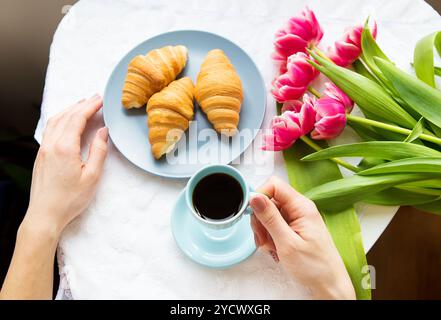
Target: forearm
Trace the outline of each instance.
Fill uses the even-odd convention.
[[[17,240],[12,260],[0,294],[0,299],[51,299],[53,291],[53,273],[54,259],[58,241],[59,234],[59,230],[48,224],[43,221],[35,221],[25,218],[22,223],[17,234]]]

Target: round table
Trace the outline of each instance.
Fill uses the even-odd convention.
[[[36,139],[40,141],[44,125],[49,118],[74,102],[98,92],[102,93],[109,75],[120,58],[134,46],[148,38],[163,32],[184,29],[196,29],[217,33],[237,43],[254,59],[265,80],[268,91],[274,74],[270,58],[274,33],[288,17],[299,13],[306,4],[314,10],[325,31],[322,44],[329,45],[342,35],[345,27],[360,23],[369,15],[379,23],[378,43],[398,65],[409,70],[414,44],[423,36],[441,28],[441,20],[436,12],[423,1],[407,0],[371,1],[355,0],[339,1],[248,0],[178,1],[117,0],[109,2],[97,0],[81,0],[71,9],[59,26],[52,43],[43,101],[41,118],[35,134]],[[197,265],[185,257],[174,243],[170,229],[170,212],[179,193],[185,185],[186,180],[172,180],[153,176],[135,167],[111,145],[103,176],[94,201],[83,215],[71,223],[64,232],[59,245],[58,256],[61,278],[58,298],[89,299],[93,298],[106,299],[202,299],[206,298],[227,299],[266,299],[309,298],[306,290],[287,278],[282,269],[266,254],[258,252],[245,262],[227,270],[212,270]],[[252,186],[256,187],[272,174],[287,178],[281,154],[266,153],[250,162],[252,150],[258,146],[258,140],[254,147],[247,150],[242,164],[236,166],[247,178]],[[384,230],[398,208],[357,204],[356,208],[360,219],[365,249],[369,250]],[[90,142],[92,133],[103,124],[101,115],[97,115],[87,127],[84,142],[84,152]],[[275,111],[274,101],[269,94],[266,115],[263,127],[267,127]]]

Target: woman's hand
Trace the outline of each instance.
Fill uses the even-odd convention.
[[[296,191],[290,186],[278,178],[272,177],[257,191],[268,196],[258,195],[252,198],[250,204],[254,211],[251,223],[255,234],[256,245],[270,252],[276,261],[280,261],[286,272],[297,281],[310,289],[314,298],[321,299],[355,299],[355,292],[346,269],[321,216],[314,203]]]
[[[107,153],[108,129],[103,127],[97,131],[90,148],[87,161],[83,162],[81,155],[81,137],[88,120],[101,109],[103,103],[101,96],[97,95],[89,99],[81,101],[49,120],[43,136],[43,140],[34,165],[29,208],[24,222],[34,226],[43,224],[58,236],[68,223],[84,211],[94,196],[96,186],[102,173],[104,163]]]
[[[0,294],[0,299],[52,299],[54,258],[60,234],[67,224],[84,211],[93,197],[97,183],[102,173],[104,163],[107,153],[108,129],[102,128],[98,130],[90,147],[87,161],[83,162],[81,155],[81,137],[88,120],[101,109],[103,103],[101,97],[97,95],[87,100],[81,101],[49,120],[43,136],[43,140],[35,162],[32,180],[30,202],[28,211],[19,229],[13,257]]]

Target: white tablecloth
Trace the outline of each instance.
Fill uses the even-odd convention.
[[[230,0],[158,1],[136,0],[82,0],[73,7],[59,26],[52,42],[41,116],[35,135],[38,142],[47,119],[81,98],[103,92],[108,76],[119,59],[134,46],[148,38],[167,31],[183,29],[198,29],[217,33],[234,41],[250,54],[262,72],[268,88],[273,74],[270,56],[274,33],[289,16],[299,13],[306,3],[314,10],[325,30],[324,44],[330,44],[341,35],[345,27],[364,20],[369,14],[379,22],[379,43],[399,65],[408,67],[415,42],[424,35],[441,28],[439,15],[423,1],[411,0],[366,1],[361,0],[333,1],[258,0],[242,1]],[[59,247],[59,261],[62,280],[60,293],[78,299],[101,298],[181,298],[198,299],[202,298],[231,299],[262,298],[307,298],[307,293],[285,276],[282,269],[268,256],[259,252],[243,263],[229,270],[211,270],[197,265],[185,257],[174,244],[170,229],[170,211],[185,182],[160,178],[146,173],[130,164],[112,145],[95,201],[82,216],[71,223],[63,234]],[[387,225],[396,210],[369,206],[369,214],[360,215],[365,245],[368,250]],[[255,187],[270,174],[256,174],[254,165],[237,166]],[[90,141],[90,133],[103,124],[99,114],[86,131],[85,148]],[[273,173],[286,177],[281,157],[276,156]],[[269,95],[264,127],[275,113],[274,103]],[[272,156],[263,167],[272,168]],[[361,205],[359,212],[366,208]]]

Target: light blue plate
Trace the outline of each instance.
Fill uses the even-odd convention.
[[[205,227],[195,219],[186,204],[185,197],[185,188],[180,194],[171,215],[171,227],[174,238],[178,246],[189,258],[198,263],[207,267],[216,268],[228,268],[243,261],[253,254],[256,249],[253,232],[250,223],[250,215],[244,215],[238,222],[228,229],[222,230],[213,230]]]
[[[250,57],[239,47],[227,39],[211,33],[200,31],[176,31],[159,35],[143,42],[128,53],[117,65],[109,78],[104,95],[104,121],[110,132],[110,136],[114,144],[125,157],[139,167],[151,173],[165,177],[182,178],[189,177],[200,168],[210,163],[228,164],[241,155],[244,150],[250,145],[262,123],[264,117],[266,104],[266,90],[260,72]],[[173,162],[168,161],[164,158],[158,161],[154,159],[151,153],[148,138],[147,117],[144,107],[137,110],[125,110],[121,104],[121,96],[128,65],[131,59],[137,55],[144,54],[153,49],[162,47],[167,45],[185,45],[189,50],[189,59],[186,67],[179,77],[188,76],[195,82],[200,66],[208,51],[219,47],[225,52],[235,67],[242,81],[244,93],[244,99],[240,116],[239,131],[246,129],[252,129],[252,133],[245,135],[237,135],[229,141],[221,141],[220,137],[213,139],[197,139],[197,134],[190,137],[188,130],[185,138],[181,139],[177,149],[185,152],[174,152]],[[212,128],[205,115],[197,106],[195,119],[190,128],[199,134],[203,129]],[[214,156],[219,148],[223,148],[219,157]]]

